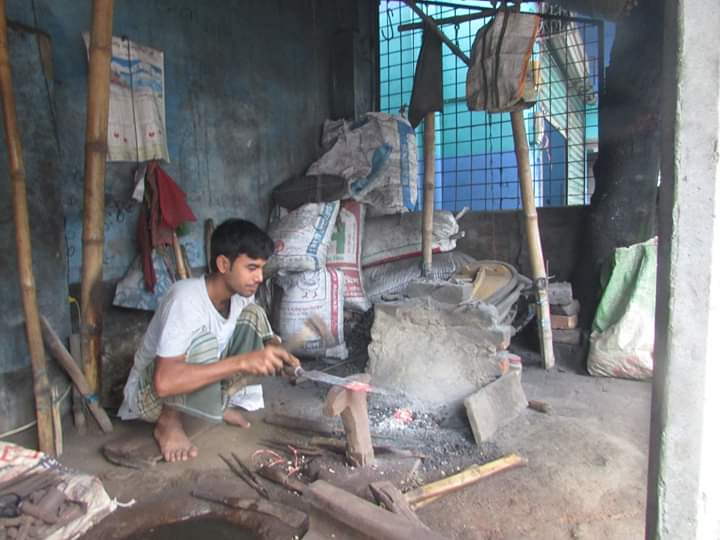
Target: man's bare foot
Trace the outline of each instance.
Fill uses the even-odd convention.
[[[251,425],[251,423],[245,419],[238,408],[232,408],[228,407],[224,412],[223,418],[226,423],[237,426],[243,428],[249,428]]]
[[[163,406],[161,414],[156,424],[153,435],[160,447],[161,453],[166,462],[186,461],[196,457],[198,453],[197,448],[191,443],[184,430],[180,412],[168,406]]]

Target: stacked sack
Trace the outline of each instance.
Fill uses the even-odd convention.
[[[370,301],[375,303],[391,296],[401,294],[412,281],[422,277],[422,233],[421,229],[422,213],[400,214],[367,218],[362,251],[362,271],[366,293]],[[432,279],[446,280],[464,267],[472,263],[476,260],[464,253],[453,251],[456,247],[456,240],[460,235],[458,217],[447,211],[435,211],[433,216],[432,261]]]
[[[285,339],[293,337],[293,344],[300,343],[292,352],[298,355],[344,358],[348,355],[343,336],[344,311],[365,312],[385,295],[401,292],[409,282],[421,276],[421,213],[406,213],[415,207],[417,199],[417,152],[414,132],[405,118],[381,113],[369,113],[352,124],[344,121],[325,122],[323,136],[324,155],[309,167],[306,175],[284,182],[273,191],[274,203],[290,212],[271,224],[268,231],[276,245],[275,254],[267,264],[266,271],[274,286],[272,316],[274,328]],[[433,250],[441,254],[433,258],[433,278],[446,279],[474,259],[462,254],[444,253],[454,249],[459,230],[457,219],[449,212],[435,212]],[[320,316],[332,335],[331,341],[304,326],[310,316]]]
[[[364,312],[372,306],[364,294],[360,263],[365,207],[357,201],[347,200],[322,203],[308,203],[292,211],[271,225],[268,232],[275,242],[275,253],[265,267],[266,273],[274,285],[272,317],[275,329],[284,338],[294,337],[293,353],[303,356],[324,356],[341,359],[348,357],[343,335],[344,309]],[[332,337],[320,335],[304,324],[311,316],[320,316]]]

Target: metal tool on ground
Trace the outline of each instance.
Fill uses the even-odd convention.
[[[235,453],[231,453],[234,463],[228,458],[219,453],[219,456],[231,470],[234,473],[243,480],[262,497],[269,499],[269,495],[265,487],[261,484],[257,475],[245,465]]]

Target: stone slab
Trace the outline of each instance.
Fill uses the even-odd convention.
[[[512,371],[482,388],[464,401],[466,411],[476,443],[479,444],[491,440],[497,430],[511,421],[527,407],[528,403],[518,374]]]

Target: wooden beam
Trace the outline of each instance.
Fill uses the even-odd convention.
[[[87,112],[85,142],[83,244],[81,296],[83,370],[91,391],[97,395],[100,387],[100,376],[102,333],[102,300],[101,295],[103,260],[104,226],[104,201],[109,103],[110,65],[112,53],[112,28],[113,0],[93,0],[89,53]]]
[[[37,420],[38,443],[40,451],[51,455],[55,454],[52,412],[44,348],[41,333],[36,289],[32,263],[31,241],[25,172],[20,135],[17,125],[16,111],[9,57],[7,26],[5,0],[0,0],[0,90],[7,147],[15,227],[15,234],[20,291],[25,319],[25,328],[33,375],[33,386]]]
[[[529,159],[529,152],[523,110],[510,112],[522,199],[532,276],[534,281],[537,300],[536,313],[538,324],[538,331],[543,365],[547,370],[555,365],[552,337],[550,310],[547,295],[547,278],[544,261],[537,214],[534,197],[533,185]]]
[[[381,540],[439,540],[443,537],[407,519],[403,516],[393,513],[319,479],[305,488],[303,496],[313,507],[326,513],[341,523],[370,538]]]
[[[460,58],[466,65],[470,65],[470,60],[460,48],[445,35],[432,18],[424,13],[416,4],[413,0],[403,0],[406,5],[420,17],[430,30],[434,32],[451,50],[454,54]]]
[[[465,15],[455,16],[439,19],[434,19],[435,24],[439,26],[443,25],[458,24],[492,16],[497,13],[497,9],[480,9],[478,12]],[[398,26],[398,31],[401,32],[415,30],[419,30],[423,28],[425,23],[421,22],[419,23],[407,23]]]
[[[422,273],[424,277],[430,276],[432,269],[432,251],[433,229],[434,205],[435,177],[435,112],[429,112],[424,119],[424,131],[423,135],[424,149],[424,181],[422,227],[422,252],[423,258],[422,269]]]

